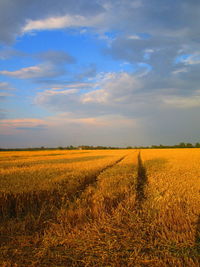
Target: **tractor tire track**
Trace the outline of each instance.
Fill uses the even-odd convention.
[[[77,191],[74,196],[74,197],[79,198],[82,193],[86,190],[88,186],[92,186],[93,185],[97,182],[98,178],[103,172],[108,170],[109,169],[113,167],[122,161],[127,155],[124,156],[117,160],[113,163],[105,167],[94,174],[81,185],[80,186],[77,190]],[[72,198],[73,200],[73,197]]]
[[[145,193],[145,189],[147,184],[148,184],[148,179],[146,171],[146,169],[143,164],[142,157],[141,159],[141,154],[139,151],[138,158],[138,169],[136,183],[136,207],[139,209],[141,209],[141,206],[144,201],[147,197]]]
[[[19,193],[0,193],[0,221],[7,220],[11,218],[24,218],[27,214],[31,213],[35,216],[39,215],[42,212],[40,211],[45,209],[49,212],[55,206],[56,210],[60,209],[63,203],[67,201],[73,202],[76,199],[80,197],[82,193],[86,190],[88,186],[95,184],[100,174],[110,168],[114,166],[124,159],[126,155],[117,160],[113,163],[97,171],[93,174],[86,176],[84,181],[75,189],[68,191],[66,180],[57,184],[59,188],[48,190],[43,190],[27,192]]]

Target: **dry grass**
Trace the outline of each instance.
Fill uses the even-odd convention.
[[[80,191],[84,189],[87,184],[91,183],[102,170],[113,164],[123,156],[125,155],[126,151],[117,151],[119,152],[114,154],[112,150],[105,154],[98,150],[95,154],[93,151],[88,152],[87,161],[83,153],[81,162],[81,152],[72,153],[64,152],[62,160],[66,160],[66,163],[57,163],[58,152],[54,151],[57,159],[52,160],[52,155],[44,154],[40,152],[19,152],[19,157],[15,161],[16,151],[13,158],[12,152],[7,153],[10,159],[15,158],[7,165],[7,160],[2,160],[1,162],[0,199],[0,216],[2,220],[9,217],[20,217],[29,213],[34,214],[39,213],[41,209],[51,209],[51,207],[57,208],[61,207],[62,203],[75,195]],[[27,162],[22,158],[27,154],[29,165],[21,166],[17,165],[23,161]],[[36,165],[34,164],[36,156],[38,160]],[[49,157],[50,157],[53,162],[49,163]],[[44,160],[48,161],[44,165]],[[33,164],[31,164],[31,160],[33,160]],[[31,159],[31,153],[33,154]]]
[[[1,178],[0,183],[0,192],[10,193],[8,192],[17,193],[32,191],[42,189],[49,189],[57,183],[63,180],[71,180],[84,174],[95,172],[97,170],[105,167],[111,164],[121,157],[125,155],[128,151],[121,150],[116,152],[111,150],[109,151],[89,151],[63,152],[62,156],[57,153],[60,151],[49,151],[49,155],[43,152],[19,152],[18,156],[16,152],[2,152],[0,164],[0,174]]]
[[[147,171],[148,183],[148,187],[147,191],[148,197],[144,205],[143,209],[153,210],[155,213],[152,224],[154,231],[152,247],[156,247],[159,252],[159,256],[163,261],[163,265],[172,264],[171,257],[174,261],[174,266],[199,266],[198,260],[200,260],[199,249],[199,235],[200,197],[200,149],[168,149],[166,150],[143,150],[142,153],[144,164]]]
[[[46,202],[39,196],[41,203],[39,211],[31,210],[37,201],[27,202],[27,206],[32,208],[20,219],[20,212],[10,219],[5,219],[0,223],[1,255],[0,260],[3,266],[153,266],[199,266],[200,218],[200,200],[199,196],[200,190],[200,149],[172,149],[170,150],[144,150],[140,152],[142,158],[138,158],[138,151],[134,150],[106,151],[89,151],[65,152],[61,155],[55,151],[52,156],[45,152],[34,152],[32,164],[30,155],[22,160],[15,151],[14,157],[16,161],[13,165],[17,171],[11,173],[20,173],[20,168],[25,168],[24,173],[38,168],[38,172],[41,176],[37,182],[38,190],[27,190],[22,194],[21,191],[3,193],[6,200],[6,194],[29,195],[33,192],[44,192]],[[6,166],[3,171],[8,171],[8,160],[12,164],[13,155],[8,159],[0,161]],[[57,160],[51,163],[52,157],[67,161],[59,164]],[[23,160],[28,165],[19,167]],[[25,152],[19,152],[21,157],[25,157]],[[47,182],[51,173],[51,183]],[[44,188],[41,182],[44,176]],[[9,188],[17,188],[11,184]],[[43,163],[45,157],[47,162]],[[84,158],[82,163],[80,157]]]

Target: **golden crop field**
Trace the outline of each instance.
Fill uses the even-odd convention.
[[[0,152],[0,160],[0,262],[2,266],[165,266],[200,266],[200,149],[156,149],[128,150],[85,150],[67,151],[63,150],[26,152]]]
[[[3,152],[0,158],[1,192],[12,192],[17,193],[38,190],[47,189],[64,180],[68,182],[73,178],[73,182],[76,178],[80,180],[82,176],[86,177],[86,176],[94,174],[107,166],[108,166],[125,155],[126,151],[121,150],[116,152],[110,151],[106,153],[102,151],[78,152],[80,151],[72,152],[62,152],[58,151],[44,152],[19,152],[9,153]]]

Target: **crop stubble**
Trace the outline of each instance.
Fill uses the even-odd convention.
[[[0,202],[3,203],[1,229],[3,242],[1,247],[2,255],[1,261],[4,266],[10,266],[14,263],[18,266],[199,266],[199,228],[200,200],[199,196],[200,188],[200,151],[196,149],[168,149],[164,150],[143,150],[139,152],[135,150],[103,151],[87,151],[65,152],[61,151],[47,152],[19,152],[5,153],[6,159],[0,158],[4,178]],[[14,199],[15,213],[8,203],[6,208],[6,196],[10,195]],[[7,182],[13,176],[17,185]],[[22,184],[25,189],[21,191]],[[20,196],[18,201],[16,196]]]

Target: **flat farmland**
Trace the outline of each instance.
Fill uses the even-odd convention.
[[[119,151],[110,151],[106,152],[102,151],[86,151],[64,152],[60,151],[28,152],[4,152],[0,154],[0,158],[1,192],[24,192],[42,189],[47,189],[64,180],[69,181],[71,178],[76,179],[81,179],[82,176],[92,175],[113,163],[123,157],[127,151],[121,150]]]
[[[26,151],[0,152],[0,262],[2,266],[199,266],[200,258],[200,149],[126,149],[122,150],[73,150]]]

